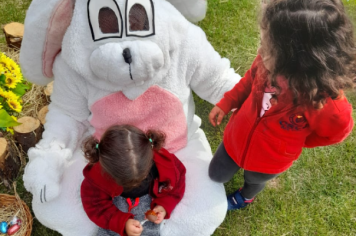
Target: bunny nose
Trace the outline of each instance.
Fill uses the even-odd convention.
[[[122,54],[126,63],[131,64],[132,62],[132,58],[131,53],[129,48],[127,48],[123,50],[123,54]]]

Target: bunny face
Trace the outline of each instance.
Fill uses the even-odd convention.
[[[97,78],[97,79],[117,88],[124,88],[143,85],[147,80],[151,80],[157,76],[161,70],[164,64],[164,54],[157,44],[150,41],[139,41],[124,41],[120,43],[114,43],[112,42],[101,45],[93,51],[90,57],[90,68]],[[126,58],[124,56],[124,51],[128,54]]]
[[[147,87],[162,80],[170,67],[170,55],[177,47],[180,37],[178,31],[171,28],[178,24],[170,23],[177,18],[182,28],[186,21],[174,7],[162,0],[115,0],[76,0],[72,21],[63,39],[62,53],[69,66],[92,84],[99,88],[111,91],[118,91],[136,87]]]

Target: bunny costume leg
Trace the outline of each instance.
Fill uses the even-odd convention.
[[[161,236],[182,236],[189,235],[204,236],[211,235],[217,227],[223,220],[226,214],[227,205],[225,193],[223,185],[212,181],[208,176],[208,168],[212,155],[210,147],[203,131],[200,128],[191,138],[186,147],[175,153],[177,157],[181,160],[187,169],[186,178],[186,188],[184,196],[182,200],[173,212],[171,218],[162,224],[161,231]],[[65,186],[57,197],[51,201],[47,202],[34,197],[32,203],[33,211],[40,222],[49,228],[57,231],[65,236],[90,236],[95,235],[98,229],[96,225],[89,220],[83,209],[80,196],[80,185],[83,179],[82,171],[86,163],[81,150],[77,149],[74,153],[72,159],[66,164],[61,185]]]
[[[82,171],[86,163],[83,157],[83,152],[78,148],[73,155],[72,159],[66,165],[61,184],[61,185],[66,187],[62,188],[60,194],[54,200],[46,202],[43,198],[43,202],[41,202],[40,198],[33,198],[32,207],[37,219],[44,225],[47,227],[57,231],[64,236],[91,236],[96,234],[98,227],[90,221],[83,209],[80,196],[80,186],[83,179]]]
[[[212,156],[211,149],[204,133],[200,128],[189,141],[187,146],[174,154],[182,161],[186,168],[186,187],[184,197],[174,210],[170,219],[166,221],[162,227],[161,232],[161,236],[184,236],[188,235],[201,236],[211,235],[214,231],[222,222],[226,214],[227,204],[226,197],[223,185],[212,181],[208,175],[208,169]]]

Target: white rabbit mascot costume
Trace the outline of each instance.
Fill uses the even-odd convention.
[[[32,82],[44,85],[54,79],[54,90],[52,96],[42,141],[28,152],[29,159],[23,179],[26,189],[33,194],[33,210],[37,219],[44,225],[66,236],[87,236],[96,235],[98,227],[90,221],[83,209],[80,196],[80,186],[83,179],[82,171],[86,163],[81,150],[81,142],[89,135],[94,135],[99,138],[108,127],[114,124],[132,124],[142,129],[155,128],[161,130],[167,134],[166,148],[175,154],[184,164],[187,170],[185,195],[173,212],[171,218],[161,225],[161,236],[204,236],[211,235],[224,219],[227,208],[226,196],[223,185],[211,181],[208,176],[208,166],[213,155],[204,133],[200,128],[201,119],[195,115],[195,108],[192,91],[202,98],[214,104],[241,79],[230,67],[230,62],[226,59],[222,59],[208,42],[204,33],[201,29],[188,21],[182,14],[193,21],[202,19],[205,15],[206,0],[171,0],[173,4],[164,0],[33,0],[25,21],[25,33],[21,50],[20,61],[24,75]]]

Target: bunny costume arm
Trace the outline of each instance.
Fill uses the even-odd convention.
[[[191,30],[193,32],[188,32],[188,35],[194,35],[194,37],[190,37],[185,43],[190,46],[184,46],[181,48],[186,49],[186,58],[189,58],[188,65],[191,70],[187,72],[192,75],[186,77],[191,80],[187,82],[195,93],[203,99],[215,105],[220,100],[224,93],[233,87],[242,77],[235,72],[234,69],[230,67],[230,60],[221,57],[218,52],[215,51],[211,44],[207,41],[205,33],[198,27],[192,25]]]
[[[43,138],[35,148],[30,149],[28,155],[30,160],[25,170],[24,179],[25,188],[32,193],[39,201],[43,203],[48,202],[57,197],[61,190],[61,181],[64,169],[71,158],[74,151],[79,145],[87,129],[86,121],[89,115],[89,111],[86,105],[84,96],[76,91],[82,91],[85,86],[79,83],[83,80],[68,80],[76,76],[61,59],[61,54],[57,58],[54,69],[56,75],[56,79],[53,93],[51,97],[52,102],[49,106],[49,111],[46,117],[45,130],[43,134]],[[61,103],[63,98],[60,94],[65,94],[66,101]]]
[[[49,111],[46,118],[45,130],[43,134],[43,139],[41,142],[47,143],[53,140],[63,145],[63,147],[68,148],[73,151],[78,145],[88,127],[87,122],[90,113],[87,104],[85,96],[85,90],[86,86],[83,80],[70,78],[78,78],[78,75],[73,72],[63,61],[60,54],[56,61],[54,69],[56,74],[55,84],[51,98],[51,103],[49,106]]]
[[[75,0],[33,0],[28,10],[25,21],[25,30],[24,37],[20,53],[20,61],[23,74],[32,82],[41,85],[45,85],[53,80],[54,61],[56,59],[62,48],[62,41],[66,31],[72,19]],[[56,101],[63,89],[67,91],[63,94],[69,93],[67,98],[71,99],[71,103],[76,105],[85,99],[79,96],[77,92],[70,93],[71,89],[78,89],[79,84],[79,80],[74,80],[69,83],[67,88],[54,86],[54,91],[51,98],[52,102],[49,107],[49,111],[46,117],[45,131],[42,139],[38,147],[42,149],[46,149],[50,147],[53,142],[63,148],[68,148],[72,151],[76,147],[79,137],[81,137],[84,129],[82,122],[88,118],[89,112],[84,104],[82,112],[77,110],[69,113],[67,107],[63,107],[62,103]],[[61,77],[67,77],[74,78],[78,76],[72,71],[70,71],[67,65],[62,64],[56,67],[61,69],[55,72],[59,81]],[[60,129],[58,124],[66,124],[67,129]],[[65,62],[56,62],[59,64]]]
[[[207,1],[205,0],[169,0],[170,3],[174,6],[190,21],[195,23],[196,22],[200,21],[205,18],[207,7]]]

